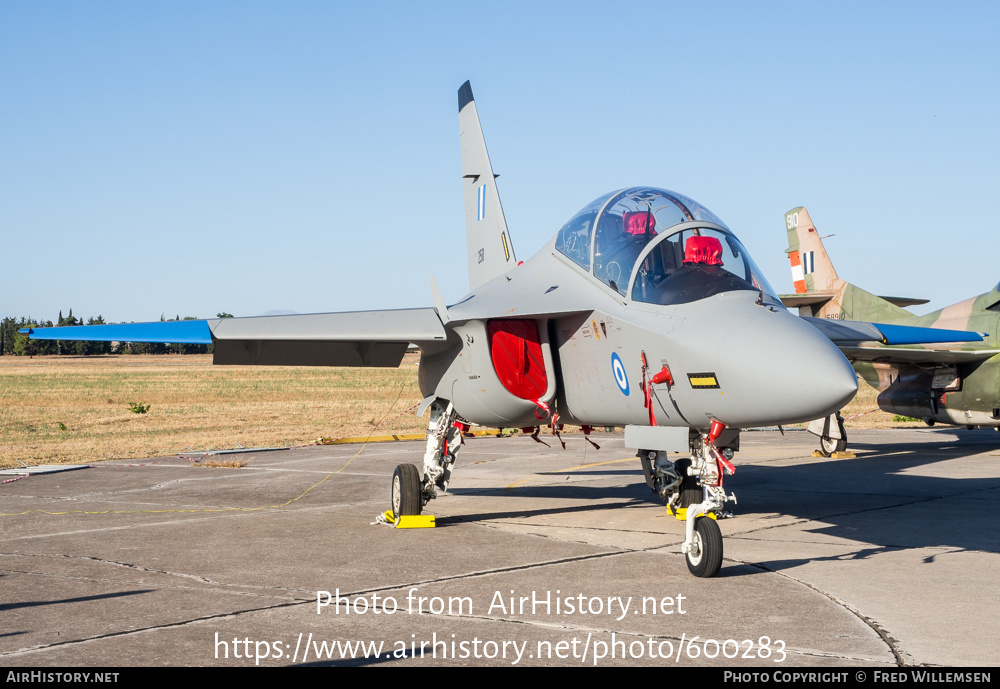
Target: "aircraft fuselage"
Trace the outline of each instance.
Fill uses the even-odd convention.
[[[833,412],[855,395],[858,380],[846,359],[826,337],[794,316],[766,293],[747,289],[724,292],[687,303],[668,306],[628,301],[557,255],[550,244],[533,257],[449,308],[449,342],[437,351],[424,351],[420,369],[421,394],[451,400],[458,414],[470,422],[490,426],[531,426],[550,420],[544,406],[558,412],[560,423],[599,426],[649,425],[643,385],[643,354],[649,379],[667,368],[673,381],[652,385],[651,400],[657,425],[708,429],[713,419],[736,428],[801,422]],[[532,358],[533,343],[519,344],[510,371],[497,361],[497,333],[490,334],[491,323],[530,322],[539,340]],[[536,381],[527,392],[503,381],[504,376]],[[464,313],[481,316],[463,321]]]

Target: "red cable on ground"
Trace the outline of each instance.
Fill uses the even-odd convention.
[[[875,412],[880,411],[881,410],[877,408],[868,411],[857,414],[844,418],[844,421],[850,420],[862,416]]]

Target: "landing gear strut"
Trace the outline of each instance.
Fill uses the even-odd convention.
[[[722,508],[725,502],[737,500],[734,495],[725,493],[722,487],[722,476],[735,470],[730,460],[734,454],[729,447],[718,448],[715,444],[726,427],[718,422],[714,422],[709,433],[698,432],[691,438],[691,458],[684,457],[670,463],[665,451],[640,451],[640,457],[647,483],[675,513],[685,520],[686,536],[682,548],[686,558],[689,571],[696,576],[706,578],[715,576],[720,570],[723,557],[723,544],[721,532],[716,521],[716,515],[724,515]]]
[[[696,576],[706,578],[715,576],[721,567],[723,556],[723,544],[721,532],[713,516],[722,512],[723,504],[729,500],[736,501],[735,495],[731,494],[727,496],[722,486],[724,472],[732,474],[735,470],[728,457],[715,446],[715,442],[726,426],[713,420],[710,432],[699,434],[692,444],[691,463],[686,472],[697,477],[702,490],[702,501],[687,507],[685,520],[686,536],[682,549],[686,556],[689,571]]]
[[[422,476],[416,465],[404,464],[397,466],[393,475],[391,496],[393,512],[397,517],[403,515],[419,515],[426,504],[437,496],[437,490],[447,491],[457,454],[462,444],[462,431],[468,426],[459,420],[451,402],[436,399],[431,406]]]

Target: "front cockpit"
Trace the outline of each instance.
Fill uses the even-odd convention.
[[[582,209],[559,232],[555,241],[556,249],[595,278],[633,301],[664,305],[687,303],[727,291],[750,290],[766,293],[779,303],[775,293],[740,242],[717,216],[693,200],[671,191],[647,187],[634,187],[602,196]]]

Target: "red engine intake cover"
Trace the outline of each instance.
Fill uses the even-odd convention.
[[[506,389],[517,397],[528,400],[536,400],[545,394],[548,385],[543,356],[536,322],[532,320],[511,319],[513,320],[490,320],[487,325],[492,360],[495,372]]]

